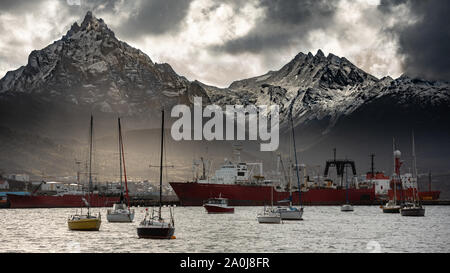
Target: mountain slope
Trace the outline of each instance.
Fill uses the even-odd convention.
[[[281,138],[280,152],[286,152],[291,148],[288,139],[290,135],[289,115],[293,115],[300,157],[307,164],[323,164],[335,146],[340,154],[356,159],[362,173],[368,168],[369,153],[376,153],[380,163],[378,168],[389,171],[391,164],[392,137],[395,137],[402,150],[409,151],[411,131],[415,131],[418,155],[423,169],[436,167],[445,171],[450,157],[450,90],[448,82],[427,81],[403,76],[395,80],[389,77],[379,79],[363,71],[346,59],[330,54],[326,57],[320,49],[316,55],[300,53],[278,71],[272,71],[260,76],[233,82],[227,89],[209,86],[197,81],[191,82],[175,73],[169,64],[157,64],[142,52],[117,39],[102,19],[96,18],[88,12],[81,25],[74,24],[65,36],[42,50],[32,51],[27,65],[8,73],[0,81],[0,121],[2,138],[0,160],[0,165],[22,170],[35,170],[42,168],[37,157],[26,158],[29,149],[56,165],[61,166],[61,157],[47,146],[59,145],[66,157],[72,157],[75,149],[81,149],[87,136],[89,117],[93,113],[96,139],[108,139],[111,144],[101,148],[106,158],[115,152],[114,136],[116,129],[116,117],[123,116],[127,130],[136,130],[138,137],[128,157],[132,164],[140,167],[133,170],[141,175],[146,173],[145,153],[153,153],[153,145],[143,152],[138,149],[147,141],[155,141],[155,133],[148,135],[144,129],[159,128],[161,106],[169,110],[176,104],[191,104],[193,96],[202,96],[205,103],[215,103],[221,105],[276,104],[280,105]],[[202,149],[204,143],[171,144],[185,164],[191,164],[192,154]],[[274,155],[257,151],[259,144],[246,146],[248,160],[270,160]],[[215,142],[210,144],[220,157],[230,150],[230,142]],[[71,159],[64,161],[65,167],[54,171],[62,173],[71,173]],[[41,140],[31,149],[29,138],[51,139],[51,143]],[[14,157],[8,156],[16,150],[20,156]],[[183,150],[182,145],[193,146]]]
[[[47,127],[47,123],[39,123],[38,120],[54,119],[60,114],[58,110],[47,112],[54,107],[64,104],[68,116],[92,112],[98,113],[102,116],[133,116],[136,123],[141,122],[148,125],[148,120],[158,115],[162,106],[167,108],[180,103],[190,104],[193,96],[201,96],[207,99],[207,95],[200,85],[176,74],[169,64],[161,64],[153,63],[149,57],[139,50],[131,47],[127,44],[118,40],[102,19],[97,19],[88,11],[81,25],[73,24],[70,30],[59,40],[41,50],[35,51],[30,54],[27,65],[6,74],[4,78],[0,80],[0,98],[2,109],[1,124],[14,128],[18,123],[29,122],[30,118],[36,120],[36,124],[32,124],[34,131],[46,131],[40,127]]]

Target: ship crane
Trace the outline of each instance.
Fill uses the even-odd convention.
[[[329,173],[329,169],[335,166],[338,177],[340,177],[340,186],[342,187],[344,172],[346,166],[350,166],[352,169],[353,175],[356,176],[356,172],[355,163],[353,160],[344,159],[346,160],[340,159],[336,159],[336,149],[337,148],[333,149],[334,153],[334,158],[335,159],[326,161],[326,168],[325,166],[324,176],[327,177]]]

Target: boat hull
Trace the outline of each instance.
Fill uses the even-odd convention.
[[[139,226],[137,229],[137,233],[139,238],[150,239],[171,239],[174,234],[175,228],[171,227],[157,227],[159,228],[151,227],[143,227]]]
[[[279,216],[263,215],[265,216],[258,216],[257,218],[259,223],[266,224],[280,224],[281,222],[281,217]]]
[[[282,208],[278,208],[277,211],[280,214],[281,220],[286,220],[290,221],[297,220],[303,220],[302,217],[303,213],[303,209],[296,209]]]
[[[390,214],[396,213],[400,213],[400,207],[395,207],[397,208],[391,207],[384,207],[382,209],[384,214],[385,213],[392,213]]]
[[[271,198],[271,192],[273,189],[273,202],[275,203],[289,198],[289,191],[281,192],[274,190],[272,186],[256,185],[220,184],[189,182],[171,182],[170,184],[180,200],[181,205],[186,206],[202,206],[204,201],[214,196],[222,195],[229,199],[229,205],[234,206],[258,206],[269,205]],[[311,189],[301,193],[301,200],[303,205],[341,205],[346,203],[346,189],[319,188],[321,189]],[[355,205],[369,205],[376,204],[378,200],[375,197],[375,191],[373,187],[369,189],[349,189],[349,201]],[[293,205],[299,205],[299,196],[298,191],[293,193]]]
[[[234,212],[234,208],[229,207],[225,207],[210,205],[205,204],[204,207],[206,210],[208,214],[233,214]]]
[[[68,220],[68,227],[70,230],[79,231],[97,231],[100,229],[101,221],[100,219],[82,219],[80,220]]]
[[[425,215],[425,209],[423,208],[405,208],[400,210],[402,216],[420,217],[426,216]]]
[[[348,204],[341,206],[341,211],[344,212],[353,212],[354,210],[353,206]]]
[[[84,207],[85,205],[82,199],[83,197],[87,200],[90,200],[91,207],[109,207],[118,202],[120,198],[118,197],[113,197],[103,196],[96,194],[90,196],[86,195],[75,195],[49,196],[41,195],[29,196],[15,195],[7,194],[10,205],[10,208],[75,208]]]
[[[134,213],[109,213],[108,212],[107,217],[108,222],[123,223],[129,222],[133,222],[134,218]]]

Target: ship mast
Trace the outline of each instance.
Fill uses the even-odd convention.
[[[292,114],[292,111],[290,115],[291,122],[292,134],[294,149],[295,164],[296,170],[297,180],[298,184],[299,198],[299,203],[300,207],[302,205],[301,200],[301,187],[299,173],[298,166],[299,168],[297,157],[296,143],[295,140],[294,126]]]
[[[412,133],[412,145],[413,163],[413,182],[415,178],[415,186],[413,189],[413,201],[414,203],[419,201],[418,190],[418,185],[417,166],[415,149],[415,143],[414,130]]]
[[[119,132],[118,139],[119,157],[119,161],[120,179],[120,184],[121,194],[123,194],[122,176],[122,156],[121,133],[121,129],[120,118],[118,118],[118,128]],[[123,201],[122,199],[121,201]]]
[[[89,200],[88,205],[89,203],[88,210],[88,217],[90,213],[90,210],[89,210],[92,197],[92,190],[93,186],[92,179],[92,159],[93,141],[93,117],[91,114],[90,125],[90,136],[89,143],[90,141],[89,154],[89,191],[88,198]]]
[[[120,118],[118,119],[119,129],[119,142],[121,146],[121,158],[123,161],[123,168],[125,183],[126,194],[127,202],[128,209],[130,209],[129,200],[129,196],[127,182],[126,167],[125,163],[124,150],[124,146],[123,142],[122,135],[121,127]],[[122,168],[121,170],[121,186],[122,184]]]
[[[162,111],[162,116],[161,135],[161,145],[160,164],[160,185],[159,212],[159,220],[162,220],[161,214],[162,202],[162,183],[163,165],[163,157],[164,139],[164,108]]]

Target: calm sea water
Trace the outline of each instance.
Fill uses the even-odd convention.
[[[304,221],[288,222],[278,225],[259,224],[256,219],[257,213],[261,211],[262,207],[236,207],[235,214],[221,215],[208,215],[202,207],[175,207],[176,239],[167,241],[139,239],[135,230],[145,213],[145,208],[136,208],[135,222],[131,223],[108,223],[106,219],[106,208],[92,210],[102,212],[102,224],[99,232],[90,232],[70,231],[67,227],[67,218],[69,214],[74,213],[75,209],[0,209],[0,252],[141,252],[217,252],[221,253],[246,252],[379,252],[450,252],[450,207],[442,206],[426,206],[426,217],[417,218],[401,216],[397,214],[383,214],[378,206],[355,207],[355,212],[346,213],[340,212],[340,207],[334,207],[305,207]]]

